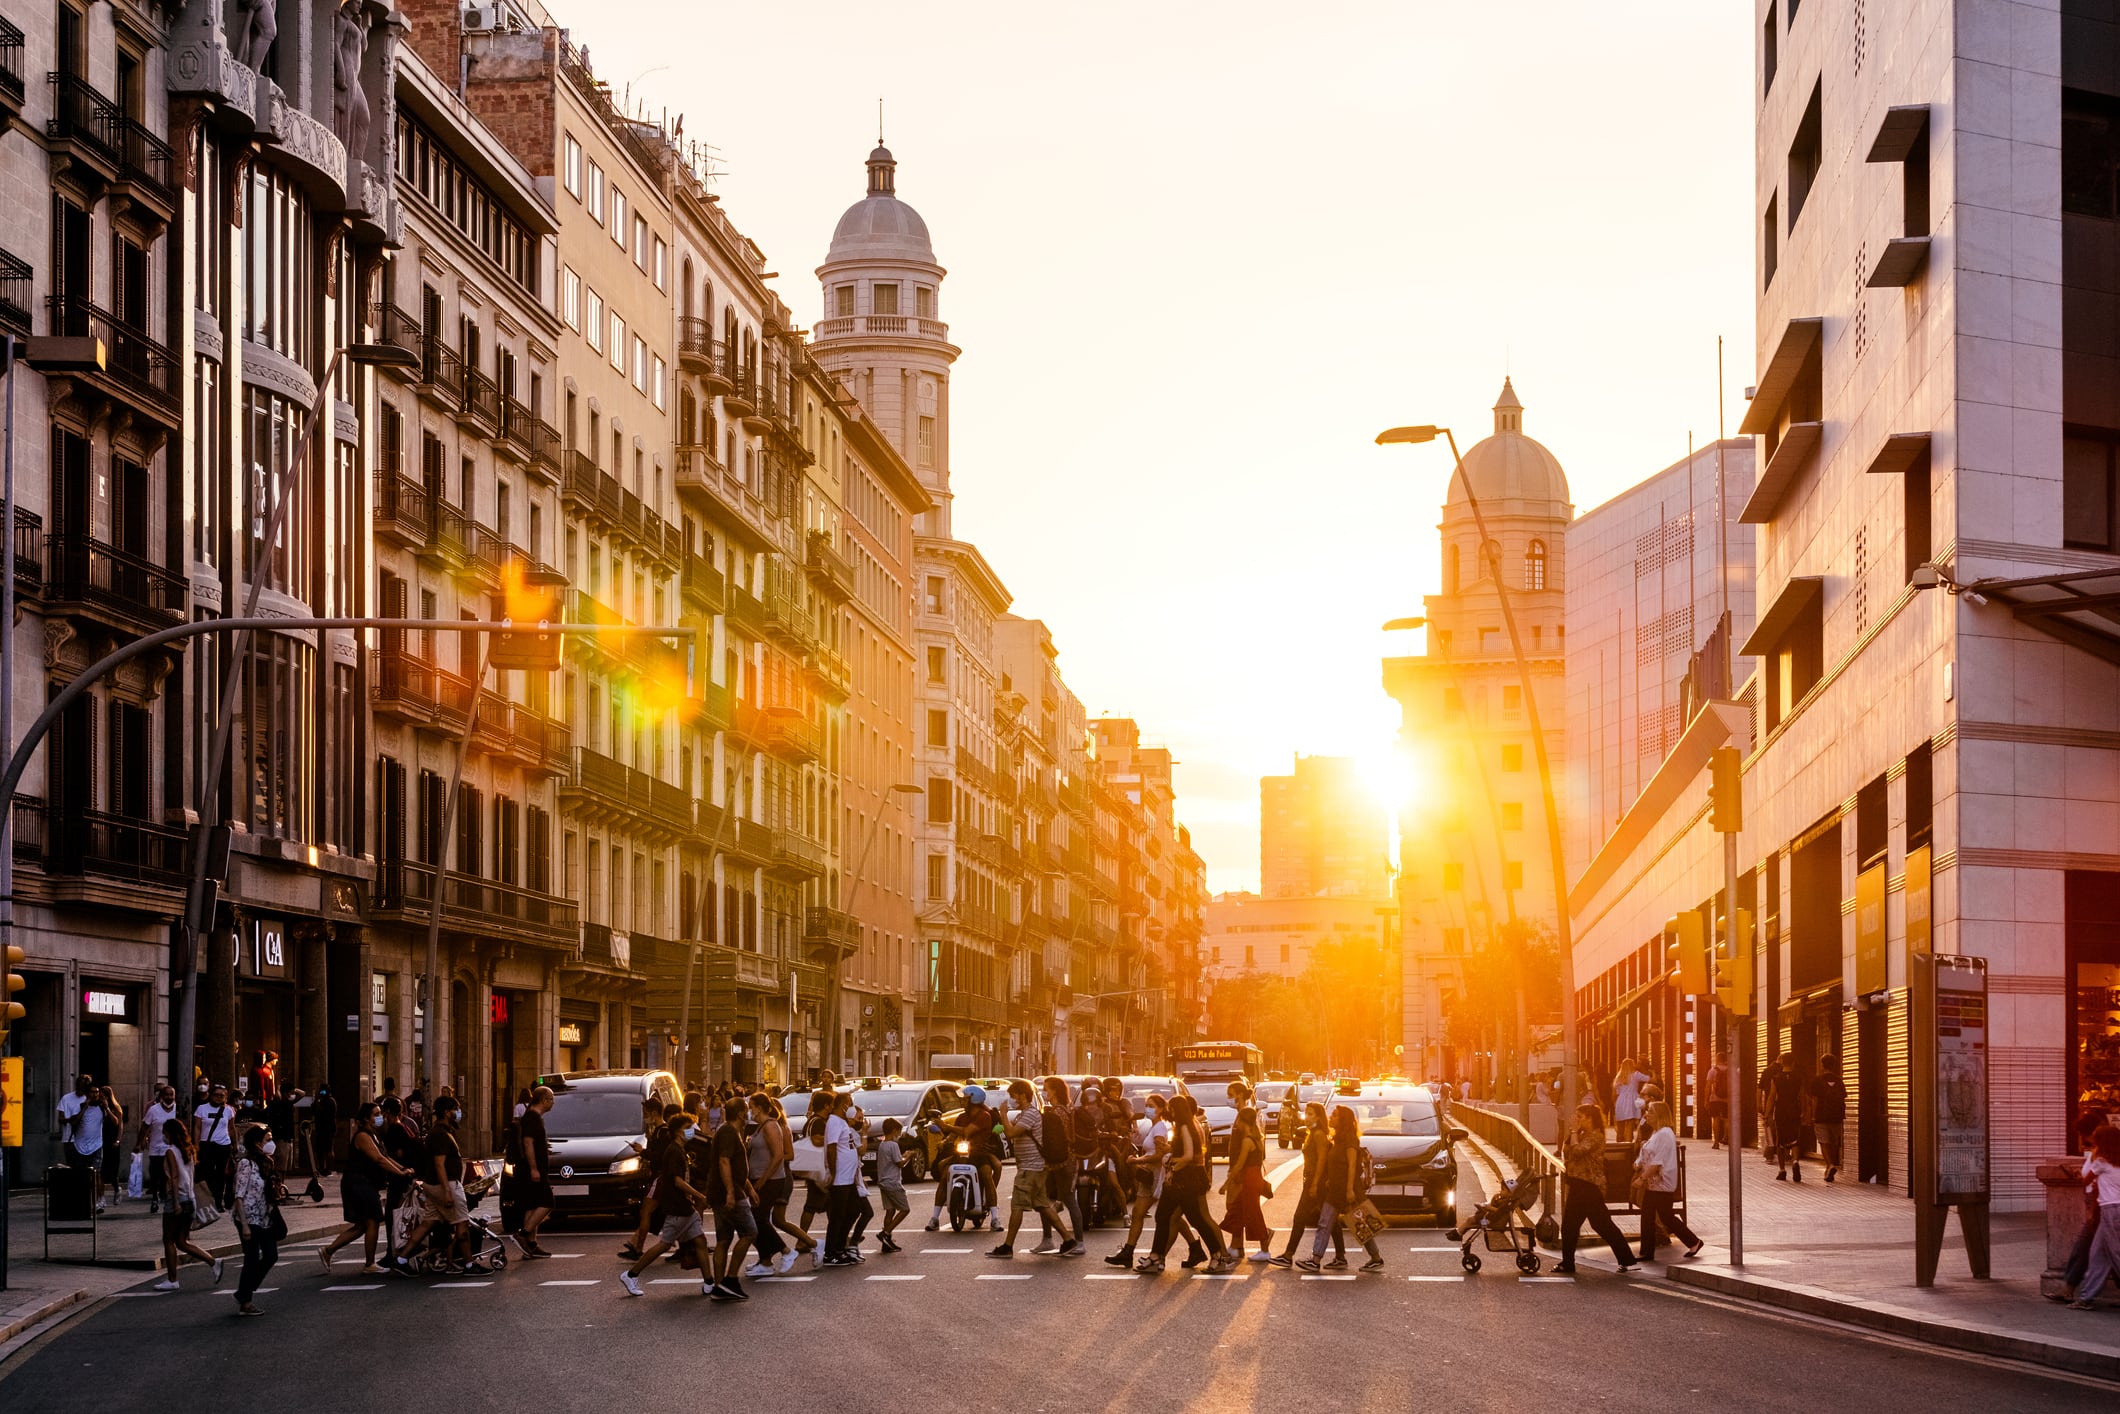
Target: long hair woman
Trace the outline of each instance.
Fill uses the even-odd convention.
[[[370,1101],[361,1105],[341,1184],[342,1215],[347,1226],[317,1253],[325,1274],[331,1275],[333,1255],[360,1236],[364,1245],[363,1274],[377,1273],[376,1248],[384,1213],[383,1196],[391,1177],[410,1178],[411,1171],[389,1157],[380,1146],[380,1134],[386,1119],[376,1102]]]
[[[177,1272],[185,1255],[210,1266],[216,1286],[222,1280],[223,1262],[194,1242],[189,1235],[196,1214],[195,1177],[196,1148],[189,1127],[174,1117],[164,1122],[161,1134],[168,1148],[157,1161],[163,1166],[163,1186],[168,1200],[161,1217],[165,1267],[165,1277],[154,1285],[156,1290],[173,1291],[178,1289]]]
[[[1159,1093],[1150,1093],[1144,1100],[1145,1124],[1140,1137],[1135,1139],[1130,1125],[1126,1130],[1124,1138],[1131,1143],[1132,1152],[1125,1155],[1133,1172],[1129,1180],[1131,1209],[1128,1234],[1122,1248],[1105,1258],[1106,1265],[1131,1269],[1135,1263],[1135,1253],[1148,1215],[1160,1198],[1163,1184],[1165,1158],[1169,1152],[1170,1128],[1167,1116],[1167,1100]],[[1122,1094],[1116,1082],[1111,1082],[1110,1095]]]
[[[1572,1127],[1562,1143],[1564,1161],[1561,1260],[1554,1272],[1567,1276],[1575,1272],[1574,1257],[1584,1222],[1610,1247],[1623,1272],[1634,1270],[1638,1265],[1625,1238],[1610,1215],[1604,1199],[1606,1138],[1603,1114],[1594,1102],[1578,1105]]]
[[[1207,1270],[1212,1274],[1227,1273],[1236,1263],[1209,1211],[1206,1196],[1212,1182],[1207,1137],[1198,1117],[1198,1105],[1189,1095],[1172,1098],[1169,1109],[1172,1137],[1163,1192],[1157,1208],[1155,1237],[1151,1255],[1142,1259],[1136,1269],[1150,1275],[1163,1271],[1165,1255],[1175,1238],[1180,1217],[1213,1251]]]
[[[1228,1171],[1220,1190],[1226,1198],[1225,1213],[1220,1225],[1240,1255],[1250,1241],[1258,1245],[1250,1260],[1266,1262],[1272,1258],[1272,1231],[1266,1222],[1260,1201],[1271,1193],[1264,1174],[1265,1138],[1255,1109],[1246,1103],[1238,1107],[1231,1131]]]
[[[1646,1134],[1637,1159],[1644,1190],[1641,1250],[1643,1260],[1654,1260],[1661,1231],[1683,1245],[1686,1258],[1696,1257],[1705,1244],[1674,1212],[1678,1174],[1678,1149],[1669,1105],[1660,1099],[1645,1105],[1641,1125]]]
[[[1335,1107],[1330,1118],[1330,1133],[1322,1179],[1320,1211],[1311,1256],[1295,1265],[1308,1272],[1318,1271],[1330,1228],[1345,1214],[1352,1212],[1367,1196],[1360,1189],[1358,1172],[1359,1130],[1354,1112],[1344,1105]],[[1360,1270],[1365,1273],[1381,1273],[1385,1267],[1380,1249],[1373,1235],[1364,1244],[1370,1259]]]
[[[1329,1121],[1324,1103],[1313,1101],[1305,1105],[1305,1134],[1302,1149],[1302,1187],[1286,1244],[1279,1255],[1270,1259],[1272,1264],[1285,1269],[1293,1265],[1294,1254],[1305,1233],[1319,1221],[1323,1203],[1323,1177],[1329,1138]],[[1336,1222],[1327,1225],[1335,1251],[1331,1268],[1345,1267],[1344,1225]]]
[[[287,1230],[278,1208],[285,1194],[273,1162],[276,1145],[265,1126],[254,1124],[244,1131],[236,1167],[234,1215],[244,1248],[244,1263],[235,1295],[239,1315],[262,1315],[251,1299],[277,1260],[279,1243]]]

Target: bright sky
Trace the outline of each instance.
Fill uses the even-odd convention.
[[[861,196],[881,96],[901,195],[925,216],[947,276],[939,310],[962,349],[951,397],[956,533],[980,545],[1025,613],[1051,625],[1066,677],[1092,714],[1130,714],[1179,757],[1179,806],[1218,890],[1257,886],[1257,776],[1289,769],[1291,754],[1387,754],[1399,713],[1380,688],[1380,657],[1418,650],[1418,635],[1381,633],[1384,618],[1417,612],[1440,572],[1434,532],[1449,463],[1445,449],[1371,446],[1383,426],[1432,420],[1481,437],[1506,369],[1526,405],[1526,431],[1556,451],[1584,511],[1715,435],[1715,338],[1726,337],[1730,426],[1752,377],[1751,7],[1689,0],[1325,3],[1078,2],[1026,11],[987,3],[697,5],[696,0],[556,1],[601,77],[720,149],[724,206],[781,274],[776,286],[806,326],[821,313],[815,269],[839,214]]]

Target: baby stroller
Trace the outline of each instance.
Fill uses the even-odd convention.
[[[452,1252],[453,1234],[446,1225],[436,1224],[414,1249],[400,1253],[412,1269],[418,1272],[442,1275],[483,1275],[501,1272],[508,1263],[508,1246],[488,1215],[481,1213],[478,1208],[494,1187],[494,1180],[486,1165],[467,1165],[464,1184],[471,1215],[467,1223],[462,1256]],[[409,1235],[410,1221],[401,1233]],[[408,1214],[417,1205],[408,1205]]]
[[[1528,1212],[1538,1199],[1540,1184],[1534,1179],[1520,1178],[1513,1182],[1505,1182],[1500,1192],[1475,1209],[1469,1222],[1461,1229],[1449,1230],[1448,1239],[1461,1244],[1461,1265],[1467,1273],[1479,1273],[1483,1261],[1473,1245],[1483,1237],[1487,1252],[1512,1252],[1519,1272],[1532,1276],[1540,1270],[1541,1260],[1536,1249],[1536,1229]]]

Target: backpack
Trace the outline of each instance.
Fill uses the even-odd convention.
[[[1375,1180],[1375,1170],[1373,1157],[1366,1146],[1358,1146],[1354,1159],[1353,1184],[1357,1195],[1365,1195],[1372,1187]]]
[[[1073,1143],[1071,1119],[1064,1106],[1049,1105],[1043,1110],[1039,1147],[1049,1164],[1056,1165],[1065,1163],[1073,1152]]]

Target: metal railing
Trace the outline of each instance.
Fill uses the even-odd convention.
[[[385,301],[376,309],[373,321],[378,343],[416,359],[423,356],[424,338],[420,322],[405,311]]]
[[[451,872],[443,889],[442,914],[444,921],[532,936],[539,941],[573,947],[579,936],[578,910],[573,902],[515,885]],[[379,909],[427,918],[433,903],[435,867],[401,860],[385,860],[376,880],[376,901]]]
[[[33,597],[42,592],[45,581],[43,551],[44,547],[43,524],[40,515],[17,506],[15,514],[16,560],[15,565],[16,597]]]
[[[86,299],[62,295],[48,296],[52,334],[71,337],[98,336],[106,343],[106,375],[168,412],[176,412],[181,406],[178,362],[166,346]]]
[[[712,337],[712,322],[703,318],[686,316],[679,319],[678,342],[678,354],[682,365],[709,376],[718,376],[722,367],[723,345]]]
[[[188,877],[188,832],[129,816],[68,806],[54,813],[41,798],[18,795],[13,800],[14,853],[17,859],[38,862],[48,875],[113,877],[170,888],[182,888]]]
[[[26,336],[31,331],[34,277],[34,271],[30,263],[4,250],[0,250],[0,324]]]
[[[4,19],[0,19],[0,88],[19,105],[24,99],[26,93],[22,69],[25,40],[24,31]]]
[[[135,185],[147,187],[166,206],[174,206],[174,154],[170,146],[154,135],[136,119],[126,118],[121,123],[122,160],[121,165],[124,178]]]
[[[499,388],[492,378],[467,363],[462,365],[464,411],[493,431],[501,430],[501,408]]]
[[[187,617],[189,580],[141,557],[88,536],[54,535],[48,541],[51,598],[98,609],[102,616],[123,624],[154,628],[170,627]]]
[[[395,534],[412,546],[425,544],[430,531],[429,499],[426,489],[419,483],[401,474],[379,471],[376,475],[376,529],[378,533]]]
[[[53,90],[53,111],[46,128],[49,138],[82,146],[114,169],[120,166],[126,118],[113,102],[78,75],[57,70],[49,75]]]

